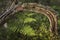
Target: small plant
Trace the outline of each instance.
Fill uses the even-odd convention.
[[[47,17],[43,17],[43,15],[40,14],[32,13],[32,12],[26,12],[24,13],[22,12],[20,13],[18,12],[15,16],[14,18],[11,18],[11,20],[9,19],[7,22],[8,23],[8,29],[12,31],[18,33],[18,32],[26,36],[27,35],[27,36],[30,36],[29,38],[32,37],[32,39],[35,39],[35,37],[34,36],[36,36],[36,40],[39,38],[39,39],[41,39],[41,40],[50,40],[50,32],[49,32],[49,21],[48,21]],[[19,35],[17,34],[17,35]],[[38,37],[38,36],[40,36]],[[28,38],[28,37],[27,37]],[[26,39],[25,39],[26,40]]]

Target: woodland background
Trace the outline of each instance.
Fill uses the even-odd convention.
[[[2,26],[0,26],[0,40],[50,40],[50,34],[48,28],[49,30],[49,22],[47,17],[41,14],[37,14],[32,12],[18,12],[13,16],[12,16],[7,20],[8,26],[7,28],[6,28]],[[19,0],[22,2],[29,2],[27,3],[32,2],[33,2],[47,6],[49,6],[53,9],[59,13],[55,14],[58,15],[58,36],[55,37],[58,37],[53,39],[56,40],[60,40],[60,0]],[[0,13],[2,9],[1,8],[2,7],[6,6],[4,5],[1,6],[0,7]],[[1,3],[2,1],[6,1],[7,0],[0,0],[0,5],[1,5]],[[12,19],[12,17],[13,17],[13,18]]]

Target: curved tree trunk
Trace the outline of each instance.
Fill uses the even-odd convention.
[[[49,21],[50,21],[50,29],[49,29],[51,33],[53,33],[54,35],[57,35],[57,16],[56,16],[56,12],[52,9],[48,7],[46,7],[40,4],[40,5],[35,3],[24,3],[22,5],[19,5],[18,4],[15,6],[15,3],[13,2],[12,5],[10,6],[10,8],[1,15],[0,15],[0,23],[2,23],[4,20],[6,20],[6,19],[9,15],[11,15],[11,14],[19,11],[31,11],[32,12],[40,13],[48,17]],[[54,40],[51,38],[51,40]],[[51,36],[51,34],[50,35]],[[18,5],[18,6],[17,5]]]

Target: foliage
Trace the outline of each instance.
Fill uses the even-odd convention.
[[[0,27],[0,40],[50,40],[50,32],[49,32],[49,20],[47,19],[47,17],[41,14],[38,14],[33,12],[19,12],[15,14],[14,16],[12,16],[7,20],[8,26],[7,28],[4,28],[3,26]],[[59,38],[60,38],[60,5],[59,4],[60,1],[59,0],[56,0],[54,1],[54,0],[50,0],[48,1],[48,0],[38,0],[36,1],[36,0],[19,0],[23,2],[37,2],[37,3],[40,3],[45,5],[48,5],[54,9],[55,10],[59,13],[57,14],[58,15],[58,33],[59,33],[59,36],[57,36],[58,38],[57,40],[60,40]],[[4,8],[5,7],[5,5],[2,6],[0,6],[0,12],[1,12],[2,8]],[[0,0],[0,3],[2,0]],[[3,7],[1,8],[1,7]],[[14,17],[12,18],[12,17]],[[56,39],[55,39],[56,40]]]
[[[33,37],[32,38],[33,40],[35,35],[36,36],[36,40],[37,40],[39,35],[40,38],[38,39],[45,40],[49,40],[50,38],[49,34],[50,36],[49,29],[49,23],[47,17],[43,17],[44,15],[31,12],[19,12],[17,13],[13,16],[12,16],[7,20],[8,26],[7,28],[8,30],[13,32],[14,33],[12,34],[18,33],[19,33],[20,36],[22,34],[23,35],[29,39],[30,38],[29,36]],[[19,37],[18,38],[17,36],[19,34],[16,34],[16,35],[13,35],[12,36],[16,36],[16,37],[14,37],[14,39],[17,38],[19,40],[21,36]],[[11,37],[11,35],[12,33],[9,32],[8,35],[9,33],[8,37],[12,38]],[[25,39],[25,40],[27,39],[23,38],[21,39]],[[12,19],[12,17],[13,17],[13,18]],[[47,26],[47,24],[48,24],[48,25]],[[27,35],[28,36],[26,36],[26,35]],[[28,38],[28,37],[29,37],[29,38]]]

